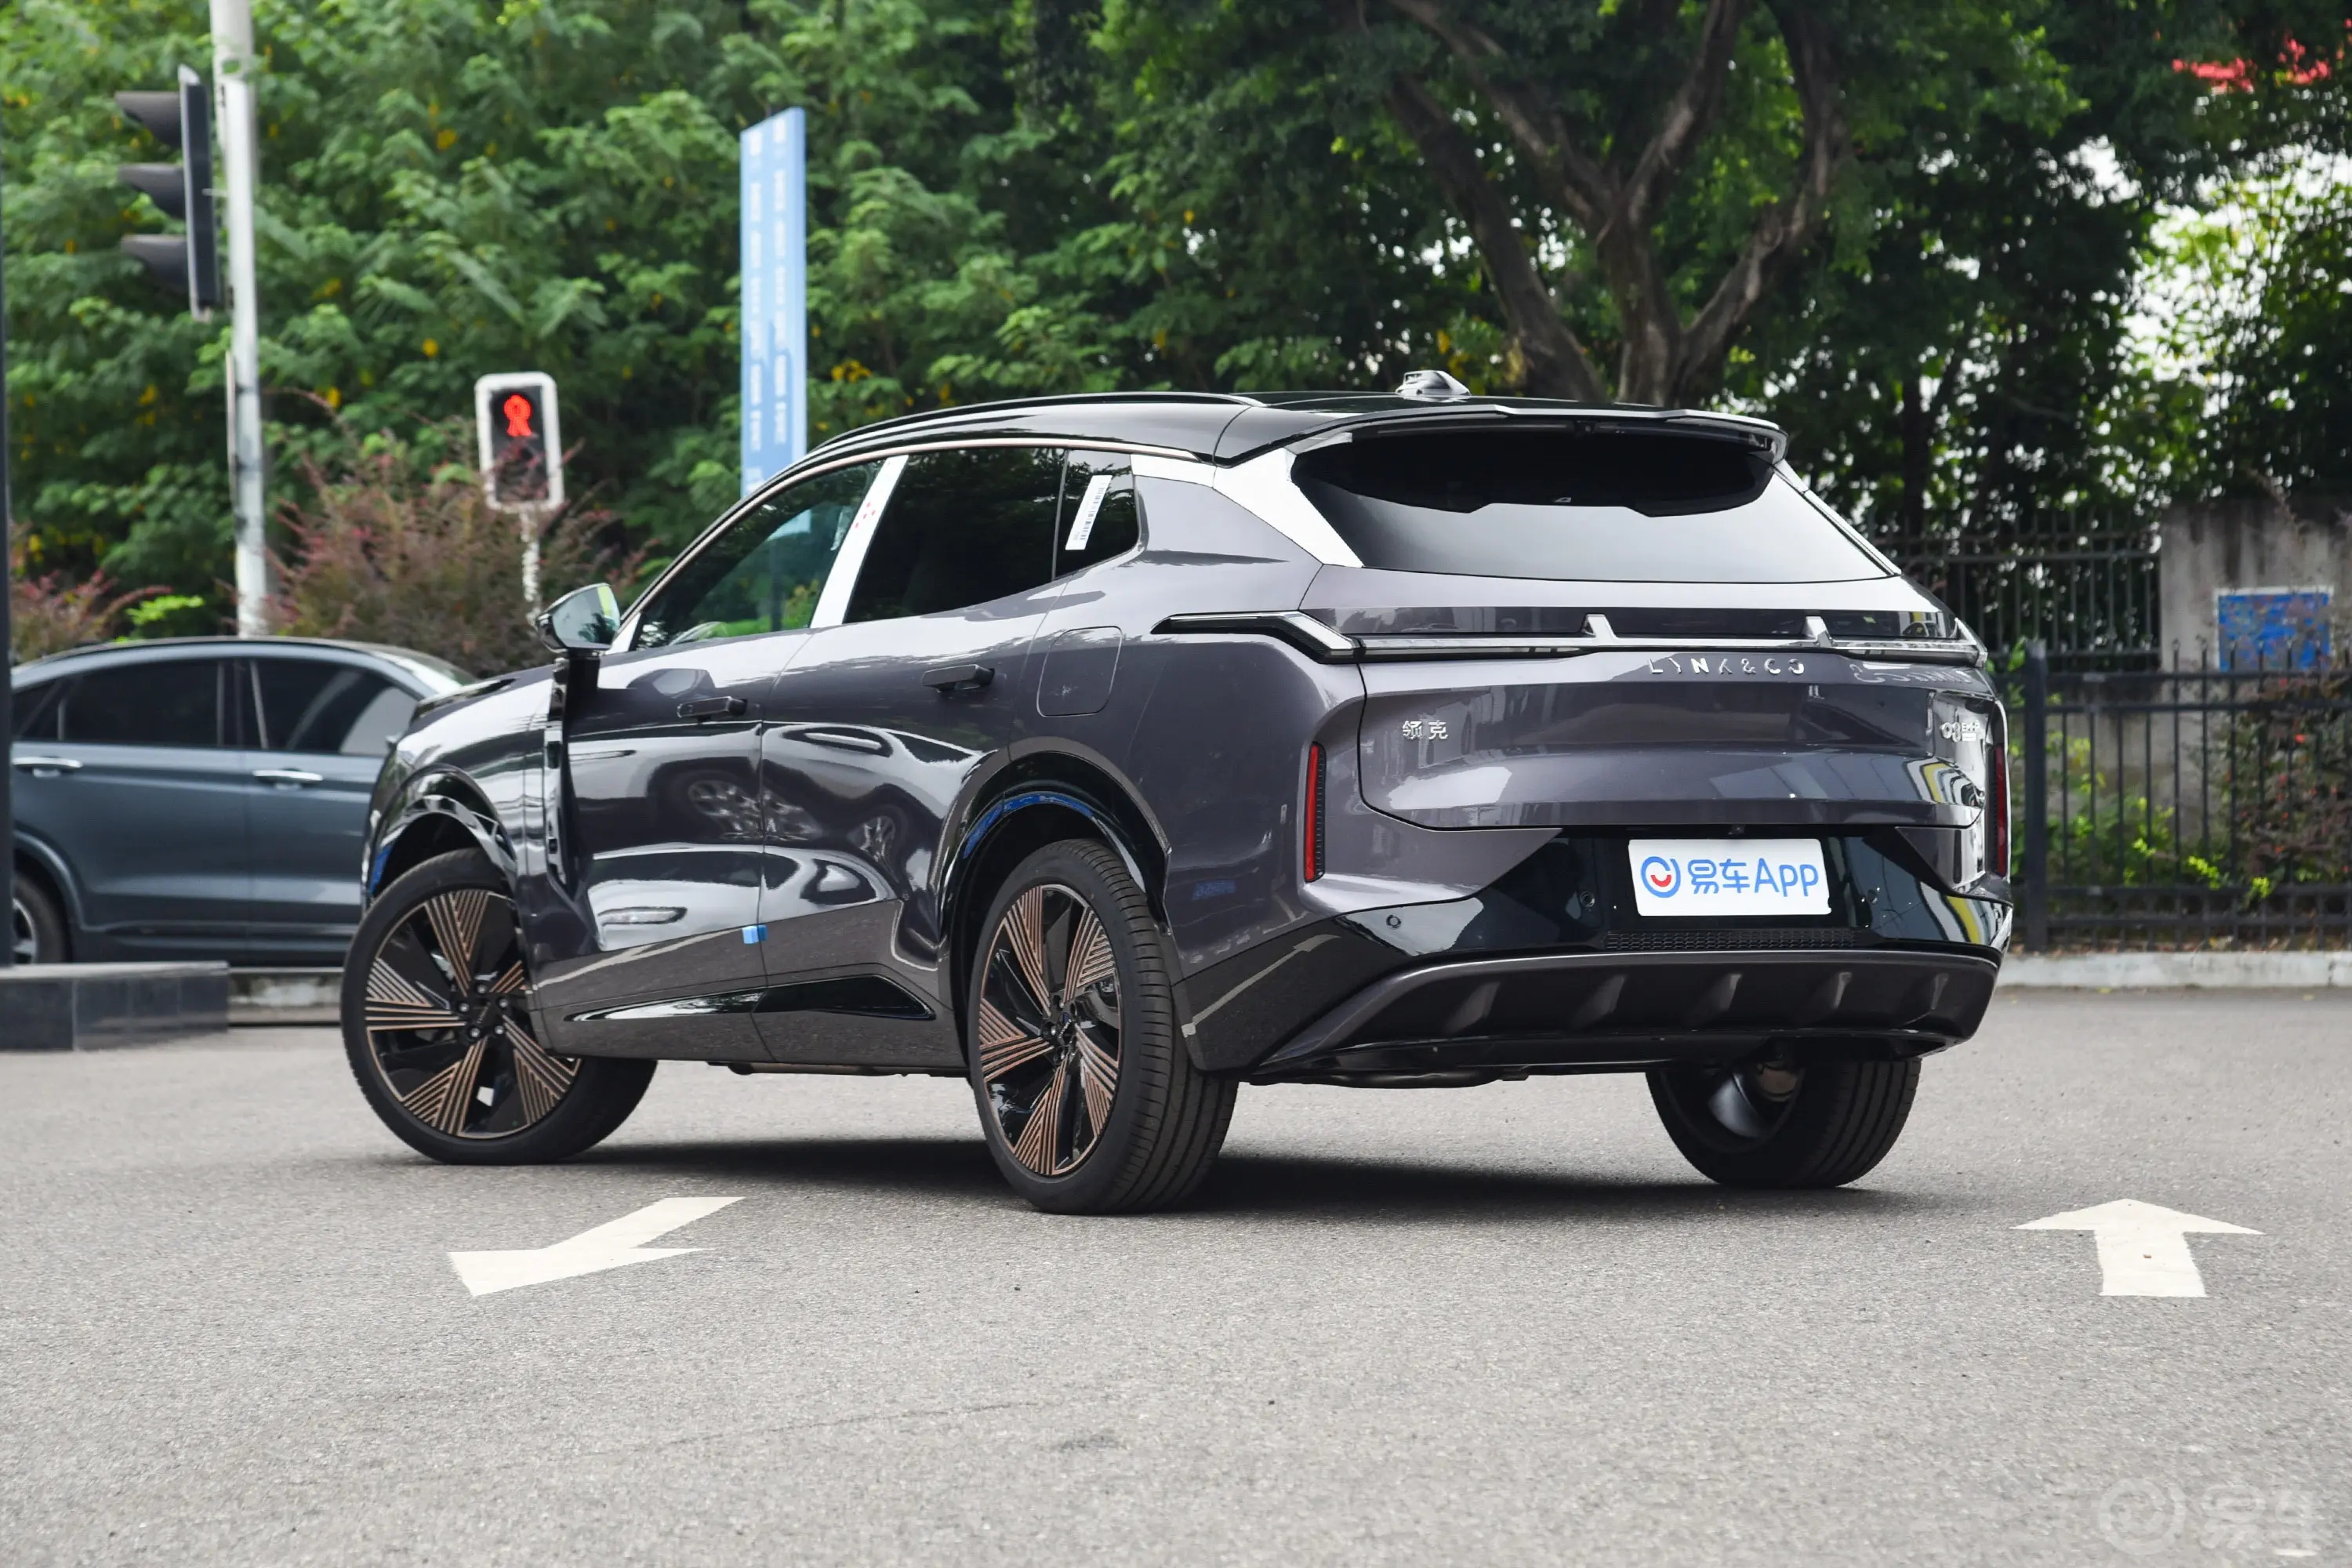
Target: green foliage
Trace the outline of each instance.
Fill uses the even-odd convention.
[[[392,432],[420,482],[466,453],[471,382],[488,371],[541,368],[561,383],[575,485],[609,520],[607,543],[658,563],[736,495],[736,135],[787,103],[811,112],[813,437],[950,402],[1077,389],[1392,385],[1406,368],[1439,363],[1482,391],[1533,385],[1526,299],[1505,310],[1494,261],[1395,113],[1400,79],[1423,81],[1517,220],[1542,300],[1593,363],[1627,385],[1629,273],[1557,205],[1501,119],[1497,84],[1551,104],[1580,148],[1622,174],[1689,70],[1706,6],[1660,0],[1465,0],[1451,8],[1507,47],[1476,69],[1406,0],[1339,12],[1303,0],[257,0],[262,169],[259,259],[275,495],[309,513],[351,430]],[[1744,321],[1676,384],[1790,423],[1801,465],[1848,506],[1990,524],[2101,496],[2143,501],[2254,470],[2289,486],[2335,483],[2346,409],[2341,195],[2275,227],[2262,301],[2217,339],[2206,387],[2135,369],[2122,328],[2157,205],[2287,146],[2341,145],[2346,71],[2218,93],[2173,61],[2274,58],[2342,23],[2305,0],[2096,0],[2080,5],[1775,0],[1738,7],[1717,105],[1641,234],[1670,315],[1687,325],[1771,218],[1809,188],[1807,79],[1834,79],[1835,165],[1801,246],[1772,266]],[[226,611],[230,532],[220,416],[226,322],[194,323],[115,247],[123,233],[166,226],[113,166],[164,154],[116,112],[110,94],[209,58],[201,0],[16,0],[0,38],[14,485],[28,570],[171,588],[137,631],[216,630]],[[1806,79],[1789,40],[1825,38],[1832,78]]]

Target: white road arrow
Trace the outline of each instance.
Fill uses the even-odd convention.
[[[2095,1233],[2103,1277],[2103,1296],[2203,1297],[2208,1293],[2184,1236],[2188,1233],[2259,1235],[2258,1231],[2130,1199],[2120,1199],[2090,1208],[2050,1216],[2015,1227],[2026,1230],[2086,1230]]]
[[[701,1250],[694,1247],[655,1248],[642,1245],[740,1200],[736,1197],[665,1199],[563,1241],[538,1249],[451,1252],[449,1258],[462,1281],[475,1296],[609,1269]]]

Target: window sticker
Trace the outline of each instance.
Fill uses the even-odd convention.
[[[1114,477],[1108,473],[1097,473],[1091,478],[1082,498],[1065,545],[1066,551],[1076,552],[1086,549],[1093,527]]]

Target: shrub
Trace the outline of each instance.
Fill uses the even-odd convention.
[[[280,506],[280,517],[292,542],[291,557],[276,563],[272,626],[281,633],[383,643],[434,655],[468,671],[485,675],[541,662],[547,656],[531,626],[520,584],[521,547],[516,517],[488,508],[473,472],[457,464],[429,468],[408,443],[384,433],[358,445],[331,468],[306,460],[302,467],[301,500]],[[574,507],[547,523],[541,533],[541,592],[547,600],[605,575],[616,563],[593,539],[609,516]]]
[[[127,612],[165,592],[158,586],[119,593],[101,572],[79,584],[68,582],[60,572],[32,576],[21,550],[13,552],[9,580],[11,654],[18,663],[87,644],[109,640],[115,636]]]

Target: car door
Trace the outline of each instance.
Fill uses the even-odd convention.
[[[338,962],[361,915],[359,868],[369,800],[385,756],[413,717],[417,696],[360,658],[271,649],[239,663],[236,680],[250,716],[245,727],[248,769],[247,818],[252,836],[251,938],[255,950],[327,963]]]
[[[705,542],[635,611],[628,649],[604,656],[590,685],[576,678],[566,696],[556,806],[565,816],[564,875],[593,938],[586,952],[540,955],[535,983],[559,1042],[586,1028],[610,1051],[658,1036],[673,1048],[682,1030],[718,1057],[760,1055],[748,1014],[764,977],[756,929],[766,831],[757,795],[759,733],[773,679],[802,642],[835,556],[882,465],[874,462],[831,472],[764,499]]]
[[[235,709],[225,701],[235,662],[216,656],[112,658],[74,676],[62,695],[55,742],[16,748],[20,810],[49,837],[79,887],[84,924],[108,942],[133,950],[227,954],[240,945],[247,928],[251,887],[246,816],[247,762],[234,734]]]
[[[973,777],[1009,745],[1017,726],[1030,640],[1048,601],[1062,460],[1055,449],[993,445],[908,456],[870,533],[852,542],[843,570],[855,574],[819,608],[817,628],[777,681],[762,744],[761,785],[772,850],[759,903],[768,987],[758,1024],[777,1060],[952,1067],[959,1061],[937,899],[948,826]]]

